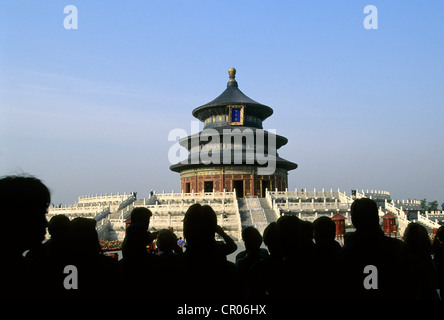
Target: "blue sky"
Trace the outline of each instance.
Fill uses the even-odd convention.
[[[300,165],[289,174],[289,188],[325,188],[389,190],[395,199],[423,199],[444,201],[443,137],[444,97],[444,26],[443,22],[444,2],[440,1],[204,1],[67,1],[1,1],[0,9],[0,175],[27,172],[40,178],[51,188],[54,203],[72,204],[79,195],[135,191],[145,197],[150,189],[171,191],[180,189],[179,175],[169,170],[168,151],[172,144],[168,139],[169,130],[182,128],[189,132],[193,109],[212,100],[224,90],[228,79],[227,68],[236,67],[239,87],[249,97],[274,109],[274,115],[264,122],[264,129],[274,129],[290,141],[278,151],[281,156]],[[368,30],[363,27],[364,7],[370,3],[378,8],[378,30]],[[67,30],[63,27],[64,7],[71,4],[78,8],[78,30]]]

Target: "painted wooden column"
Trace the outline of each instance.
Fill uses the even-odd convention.
[[[251,184],[251,194],[252,196],[256,196],[255,183],[255,174],[253,174],[255,173],[251,174],[251,180],[250,178]]]

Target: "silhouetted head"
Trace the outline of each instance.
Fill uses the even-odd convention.
[[[258,251],[262,243],[262,237],[258,230],[251,226],[247,226],[242,232],[242,238],[244,242],[246,250],[251,251]]]
[[[430,255],[432,248],[431,242],[427,231],[425,227],[419,224],[415,223],[409,223],[403,235],[403,239],[408,251],[414,254],[426,254]]]
[[[263,241],[271,255],[280,255],[279,250],[280,249],[279,244],[279,240],[277,230],[277,223],[275,222],[271,222],[264,230],[263,237]]]
[[[375,201],[367,198],[355,199],[351,206],[351,219],[353,224],[357,231],[368,232],[368,231],[372,232],[380,229],[379,220],[378,209]]]
[[[69,233],[70,221],[68,217],[62,214],[58,214],[60,215],[56,215],[51,218],[48,224],[48,232],[51,236],[51,239],[55,240],[63,238],[66,238],[67,234]]]
[[[147,208],[145,207],[137,207],[132,210],[131,215],[131,224],[137,224],[135,223],[147,225],[146,226],[146,230],[147,230],[149,226],[150,218],[152,215],[151,211]]]
[[[335,223],[331,218],[326,216],[323,216],[318,218],[313,222],[314,238],[317,244],[327,243],[328,242],[333,241],[335,240],[336,232],[336,227]]]
[[[203,206],[197,203],[190,206],[185,215],[183,223],[183,232],[188,245],[195,246],[206,246],[214,240],[215,233],[217,224],[217,217],[214,211],[210,206],[206,205]]]
[[[178,240],[176,234],[167,229],[161,229],[158,234],[158,238],[156,244],[160,251],[166,252],[170,252],[174,251],[177,246],[177,242]]]
[[[1,230],[5,239],[8,239],[8,250],[10,250],[21,253],[26,250],[40,245],[44,239],[46,232],[47,223],[46,216],[47,210],[50,203],[50,193],[48,189],[39,179],[29,176],[7,176],[0,179],[0,211],[3,223]]]
[[[280,247],[282,248],[282,252],[283,256],[291,255],[297,251],[299,247],[301,240],[301,220],[295,216],[289,215],[287,216],[281,216],[277,221],[277,228],[279,240]]]
[[[101,251],[100,244],[98,238],[98,234],[96,230],[96,220],[88,218],[79,217],[74,219],[70,222],[70,226],[71,244],[73,250],[77,253],[81,255],[90,255],[98,253]]]

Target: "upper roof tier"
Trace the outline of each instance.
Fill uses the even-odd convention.
[[[229,80],[227,84],[227,88],[215,99],[193,110],[193,116],[202,121],[214,115],[228,114],[228,105],[244,105],[246,108],[246,115],[253,115],[258,117],[262,120],[264,120],[273,114],[273,109],[257,102],[247,96],[238,88],[238,84],[235,79],[236,69],[231,68],[228,70],[229,76]]]

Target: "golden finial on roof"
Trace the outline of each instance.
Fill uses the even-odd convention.
[[[228,68],[229,77],[229,81],[235,81],[236,69],[234,68],[230,68],[229,70]]]

